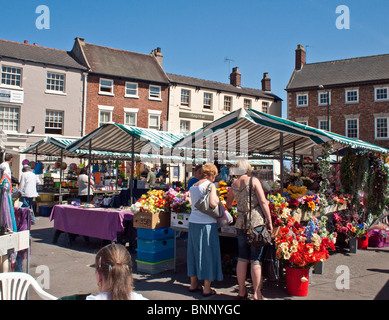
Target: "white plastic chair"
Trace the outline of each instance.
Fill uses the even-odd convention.
[[[26,273],[18,272],[6,272],[4,273],[0,273],[0,300],[26,300],[28,288],[32,286],[37,293],[42,299],[47,300],[57,300],[58,298],[48,293],[42,289],[37,281],[30,275]]]

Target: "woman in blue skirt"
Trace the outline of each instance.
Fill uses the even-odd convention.
[[[189,290],[191,292],[198,291],[202,291],[203,296],[208,296],[216,294],[215,290],[211,288],[211,282],[215,280],[223,280],[217,220],[213,218],[195,208],[194,204],[205,194],[210,182],[212,185],[210,200],[210,207],[216,207],[219,203],[219,199],[216,192],[216,188],[213,183],[218,172],[217,167],[213,164],[205,164],[202,168],[202,172],[201,179],[190,188],[190,194],[192,206],[189,222],[187,258],[187,264],[188,274],[191,284]],[[204,288],[200,285],[199,280],[204,280]]]

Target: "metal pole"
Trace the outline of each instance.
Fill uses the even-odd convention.
[[[328,127],[328,131],[332,131],[330,129],[330,103],[329,98],[330,100],[329,90],[327,90],[327,119]]]
[[[281,169],[280,176],[280,190],[282,194],[283,189],[284,179],[284,171],[283,156],[284,158],[283,151],[283,142],[284,144],[283,137],[283,132],[281,132],[280,135],[280,171]]]
[[[88,164],[89,168],[89,172],[87,172],[88,176],[88,190],[87,201],[89,202],[91,201],[90,198],[91,197],[90,192],[90,175],[92,171],[90,170],[92,169],[91,166],[91,162],[92,146],[92,138],[89,142],[89,162]]]
[[[134,174],[134,136],[132,136],[131,147],[131,177],[129,185],[130,191],[130,205],[134,204],[133,203],[133,192]]]
[[[63,157],[63,151],[61,148],[60,159],[61,159],[60,162],[61,163],[60,168],[60,175],[59,192],[59,201],[61,204],[62,200],[62,177],[63,171],[62,167]]]

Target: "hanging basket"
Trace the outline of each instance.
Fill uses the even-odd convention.
[[[287,291],[290,295],[295,296],[306,296],[308,295],[309,283],[309,268],[304,269],[300,268],[298,268],[286,267],[286,285]]]

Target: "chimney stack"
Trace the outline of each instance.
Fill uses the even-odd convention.
[[[156,59],[162,68],[163,62],[163,54],[161,53],[161,49],[159,46],[158,48],[154,49],[151,53]]]
[[[263,75],[263,77],[261,81],[262,85],[262,91],[265,91],[270,92],[271,90],[271,79],[269,77],[268,72],[265,72]]]
[[[241,87],[241,74],[238,67],[236,67],[232,69],[232,73],[230,75],[230,84],[236,87]]]
[[[297,47],[297,49],[295,51],[295,69],[297,70],[301,70],[303,66],[306,62],[306,53],[303,46],[299,44]]]

